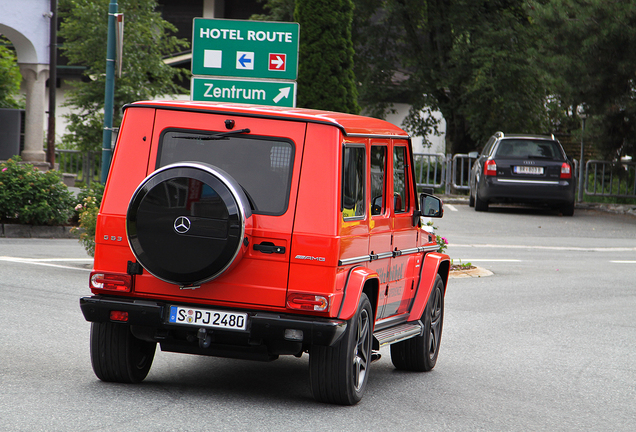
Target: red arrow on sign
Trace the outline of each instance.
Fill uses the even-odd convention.
[[[286,71],[286,54],[282,54],[270,53],[269,56],[269,70],[280,71]]]

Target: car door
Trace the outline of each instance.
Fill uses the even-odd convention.
[[[392,241],[391,245],[392,257],[385,276],[387,288],[386,293],[386,301],[382,316],[387,317],[406,312],[414,295],[415,289],[413,269],[413,262],[417,255],[409,253],[417,247],[418,231],[413,225],[413,212],[415,208],[413,197],[415,196],[410,169],[411,154],[407,141],[397,140],[393,144],[390,160],[391,164],[390,175],[391,202],[392,236]]]

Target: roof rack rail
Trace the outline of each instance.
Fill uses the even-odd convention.
[[[499,137],[497,138],[501,138],[504,137],[504,133],[502,131],[498,131],[496,132],[495,132],[494,136]]]

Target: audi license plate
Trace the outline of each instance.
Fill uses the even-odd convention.
[[[246,330],[247,322],[247,314],[213,310],[176,306],[171,306],[170,309],[169,323],[198,326],[202,327],[221,328],[231,330]]]
[[[515,166],[513,171],[517,174],[524,174],[543,175],[544,173],[544,168],[542,167],[530,166]]]

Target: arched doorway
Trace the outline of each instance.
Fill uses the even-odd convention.
[[[43,147],[44,138],[46,90],[46,82],[49,71],[49,29],[51,13],[49,0],[24,0],[3,5],[3,11],[0,17],[0,33],[10,40],[15,48],[26,94],[25,133],[24,149],[21,155],[23,160],[35,163],[45,161],[46,157]]]

